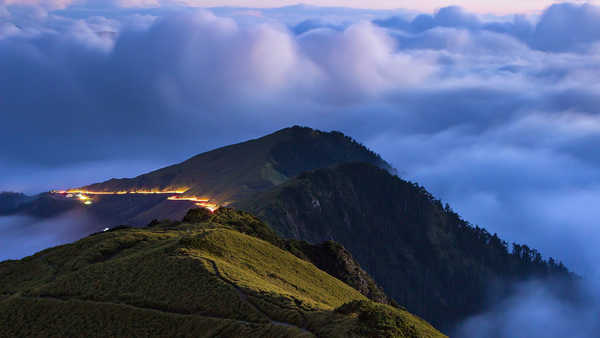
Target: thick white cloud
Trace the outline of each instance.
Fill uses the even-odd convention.
[[[396,89],[423,84],[426,79],[436,71],[435,60],[427,56],[416,53],[404,53],[397,50],[395,41],[382,30],[366,22],[361,22],[348,28],[342,32],[325,29],[311,31],[300,36],[298,41],[301,49],[318,71],[320,85],[317,92],[319,98],[332,103],[350,103],[365,97],[374,96]]]

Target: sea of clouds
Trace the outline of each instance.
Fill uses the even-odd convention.
[[[469,220],[510,241],[525,243],[562,261],[589,281],[598,279],[600,203],[600,90],[600,8],[592,5],[556,4],[537,15],[480,16],[454,6],[423,14],[406,11],[367,11],[299,6],[279,9],[197,9],[181,7],[135,8],[157,4],[153,1],[80,2],[0,0],[0,110],[3,122],[0,137],[0,190],[40,191],[46,189],[49,181],[68,186],[119,176],[129,176],[181,160],[205,150],[258,136],[295,124],[345,132],[374,149],[397,168],[401,177],[419,182]],[[507,319],[515,303],[504,304],[464,325]],[[548,297],[558,312],[570,311]],[[544,329],[540,322],[531,320],[532,329]],[[525,291],[518,295],[545,296]]]

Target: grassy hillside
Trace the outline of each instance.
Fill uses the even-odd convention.
[[[227,209],[212,214],[202,210],[194,210],[187,215],[183,222],[157,222],[146,228],[119,228],[90,236],[72,244],[49,249],[19,261],[0,262],[0,336],[132,336],[309,337],[313,336],[342,337],[376,336],[387,337],[439,337],[443,336],[427,323],[403,310],[370,301],[358,291],[277,245],[283,242],[267,226],[248,214]]]
[[[368,298],[377,302],[389,305],[397,305],[383,291],[371,277],[365,272],[344,247],[337,243],[330,241],[317,244],[311,244],[305,241],[280,238],[271,228],[254,216],[248,213],[228,208],[221,208],[213,214],[204,209],[198,208],[189,211],[184,220],[191,223],[205,222],[209,219],[223,225],[226,225],[246,234],[260,238],[276,246],[293,254],[297,257],[310,262],[320,269],[351,286]]]
[[[388,169],[392,168],[377,155],[350,138],[338,132],[326,132],[300,127],[291,127],[257,139],[224,147],[198,155],[181,163],[130,179],[113,179],[105,182],[86,186],[81,189],[95,191],[175,190],[189,188],[185,195],[191,195],[210,198],[221,205],[248,196],[253,193],[271,188],[304,171],[325,167],[338,163],[359,161],[370,163]]]
[[[560,264],[544,261],[538,252],[525,246],[516,246],[511,253],[506,242],[480,228],[472,226],[418,185],[404,181],[370,164],[356,163],[304,173],[290,181],[236,206],[252,212],[267,222],[284,237],[305,240],[312,243],[333,239],[346,247],[366,271],[383,287],[384,291],[402,305],[443,329],[447,329],[468,315],[476,313],[483,309],[489,287],[496,282],[549,276],[570,278],[568,271]]]

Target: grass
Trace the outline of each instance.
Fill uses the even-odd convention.
[[[300,259],[288,252],[278,248],[267,242],[229,229],[213,229],[193,237],[182,238],[181,243],[185,248],[181,252],[192,257],[208,258],[215,262],[223,276],[240,287],[251,291],[256,294],[265,295],[287,305],[307,309],[332,309],[352,300],[366,298],[356,290],[318,269],[310,263]]]
[[[213,214],[196,211],[189,214],[185,222],[156,224],[148,228],[122,228],[93,235],[74,243],[46,250],[25,259],[0,263],[0,336],[177,336],[266,337],[351,336],[414,337],[396,334],[437,332],[423,321],[403,311],[389,307],[380,308],[350,286],[320,270],[312,264],[275,245],[280,241],[268,227],[250,214],[226,209]],[[382,325],[361,313],[371,313],[371,307],[393,319],[395,325]],[[345,304],[365,304],[350,311]]]
[[[225,337],[242,336],[265,337],[293,337],[302,335],[302,331],[291,327],[257,324],[225,319],[205,317],[194,315],[181,315],[133,307],[121,304],[99,303],[78,300],[34,299],[19,298],[0,303],[0,337],[40,337],[51,336],[74,337],[133,337],[142,336],[181,337],[185,336],[202,337]]]
[[[372,302],[358,301],[352,301],[336,309],[337,313],[348,315],[357,319],[350,331],[359,335],[380,336],[421,338],[439,337],[439,332],[432,327],[429,323],[403,310],[386,305]]]

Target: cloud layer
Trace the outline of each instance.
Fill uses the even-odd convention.
[[[463,323],[452,336],[459,337],[511,337],[515,338],[538,337],[570,337],[579,338],[594,337],[600,328],[597,317],[600,306],[597,288],[592,285],[581,285],[579,294],[575,295],[575,299],[568,299],[561,295],[563,285],[557,282],[551,283],[547,281],[530,281],[518,285],[513,295],[492,307],[489,311],[473,317]]]
[[[86,215],[79,212],[70,212],[57,217],[44,220],[21,216],[0,217],[0,232],[3,234],[0,237],[0,261],[11,259],[20,259],[45,249],[59,245],[72,242],[92,233],[98,232],[103,230],[104,226],[95,220]]]

